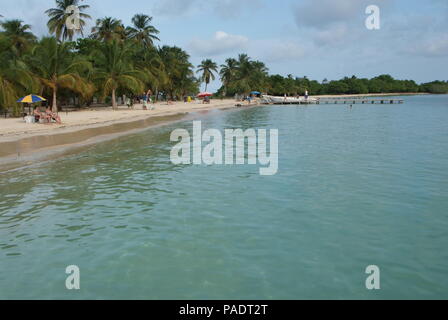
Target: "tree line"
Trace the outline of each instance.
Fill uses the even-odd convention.
[[[150,90],[158,97],[161,92],[165,98],[179,99],[187,95],[196,95],[200,90],[200,86],[203,82],[207,91],[209,83],[219,77],[223,85],[215,95],[221,97],[258,91],[275,95],[292,95],[303,94],[307,90],[311,95],[326,94],[412,92],[448,93],[448,82],[437,81],[420,85],[411,80],[396,80],[386,74],[371,79],[345,78],[340,80],[319,82],[306,77],[300,78],[291,76],[271,75],[263,62],[251,59],[247,54],[241,54],[235,58],[228,58],[222,66],[209,59],[204,59],[196,69],[191,62],[189,54],[178,46],[154,45],[159,39],[160,32],[152,23],[153,18],[144,14],[136,14],[132,19],[131,26],[125,26],[121,20],[110,17],[98,18],[88,37],[84,36],[86,21],[91,18],[86,12],[90,7],[85,4],[81,5],[79,0],[55,0],[56,6],[45,11],[49,19],[47,25],[51,36],[38,39],[31,31],[31,26],[19,20],[0,20],[0,109],[7,110],[16,115],[20,114],[21,106],[16,102],[18,98],[30,93],[35,93],[47,97],[54,111],[61,105],[74,98],[79,105],[90,105],[94,99],[117,107],[117,97],[122,95],[133,96],[141,95]],[[68,27],[66,22],[70,15],[66,10],[71,6],[78,6],[80,13],[79,28],[73,29]]]
[[[398,80],[389,75],[381,75],[371,79],[363,78],[357,78],[356,76],[346,77],[340,80],[329,81],[325,78],[321,83],[315,80],[311,80],[306,77],[299,78],[295,78],[291,75],[284,77],[280,75],[267,75],[265,81],[265,85],[260,89],[274,95],[281,95],[285,94],[292,95],[302,95],[307,91],[312,95],[327,95],[350,94],[365,94],[388,93],[448,93],[448,81],[436,81],[422,84],[418,84],[412,80]]]

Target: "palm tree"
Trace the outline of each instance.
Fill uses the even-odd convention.
[[[15,50],[11,48],[11,41],[5,36],[0,34],[0,109],[12,109],[15,115],[19,115],[19,106],[16,102],[18,97],[22,96],[30,92],[29,90],[33,90],[38,89],[38,83],[29,71],[24,63],[16,57]]]
[[[125,43],[121,43],[116,40],[112,40],[112,41],[104,43],[101,49],[96,53],[95,60],[96,68],[94,76],[96,81],[102,84],[103,90],[103,96],[112,95],[112,108],[117,109],[116,94],[117,89],[121,88],[130,90],[135,93],[141,93],[144,89],[144,81],[146,77],[144,73],[135,69],[131,60],[132,52],[131,47]]]
[[[125,29],[121,21],[122,20],[115,19],[110,17],[106,17],[102,19],[97,19],[96,26],[92,28],[91,38],[107,42],[115,40],[124,40],[126,37]]]
[[[86,89],[89,85],[80,74],[84,71],[90,69],[90,63],[79,56],[75,56],[68,43],[59,43],[54,37],[48,37],[42,39],[38,45],[33,50],[29,58],[29,64],[33,72],[44,87],[52,91],[52,108],[54,112],[58,112],[57,99],[57,94],[59,89],[66,88],[84,95],[91,91]]]
[[[237,60],[233,59],[226,59],[227,65],[223,65],[220,74],[225,89],[231,88],[235,93],[248,93],[252,90],[256,90],[261,91],[267,88],[267,80],[268,70],[265,64],[259,61],[253,61],[250,57],[245,54],[240,54]]]
[[[218,73],[217,68],[218,70],[218,67],[216,63],[209,59],[207,59],[202,61],[200,65],[198,67],[197,73],[202,73],[201,80],[206,83],[205,90],[206,91],[207,91],[207,87],[211,80],[215,80],[215,76],[213,72],[214,72]]]
[[[135,68],[142,71],[146,74],[146,87],[151,89],[157,95],[158,91],[163,85],[167,83],[168,79],[165,68],[165,66],[156,48],[152,47],[147,48],[142,45],[137,47],[131,59],[135,62]]]
[[[72,41],[75,34],[81,34],[83,37],[83,30],[86,23],[85,19],[92,19],[89,15],[82,12],[90,7],[89,5],[79,5],[80,0],[56,0],[56,8],[52,8],[45,11],[45,13],[49,16],[50,20],[48,21],[47,25],[51,34],[55,34],[56,38],[59,40],[64,40],[68,39]],[[67,27],[67,21],[74,12],[66,11],[72,6],[79,8],[79,29],[75,29]]]
[[[185,51],[178,47],[164,46],[158,50],[159,55],[163,63],[166,76],[166,80],[163,86],[164,90],[169,93],[172,98],[176,95],[181,95],[186,83],[184,80],[188,78],[191,78],[194,74],[192,69],[193,67],[189,61],[190,56]]]
[[[14,19],[16,20],[9,20],[0,23],[0,26],[4,29],[1,33],[5,36],[10,39],[12,45],[19,55],[23,54],[29,47],[32,42],[33,42],[37,39],[31,31],[30,33],[31,26],[27,24],[23,24],[23,21]]]
[[[238,65],[238,61],[232,58],[228,58],[227,60],[226,58],[226,64],[222,65],[221,66],[220,74],[221,80],[224,86],[225,92],[224,90],[224,95],[228,94],[227,93],[227,89],[230,84],[235,78],[237,70]]]
[[[156,35],[160,33],[155,27],[151,25],[152,20],[153,18],[149,16],[142,14],[136,14],[132,19],[133,27],[128,27],[126,30],[129,39],[133,39],[147,48],[153,46],[154,40],[160,40]]]

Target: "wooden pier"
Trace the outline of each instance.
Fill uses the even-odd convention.
[[[401,99],[383,99],[385,98],[377,99],[361,99],[339,98],[323,98],[318,100],[317,104],[346,104],[350,105],[359,104],[403,104],[405,100]]]
[[[308,100],[310,101],[303,100],[299,102],[281,101],[283,102],[271,102],[267,104],[282,105],[297,105],[328,104],[340,104],[344,105],[365,104],[403,104],[405,100],[401,99],[350,99],[332,98],[334,99],[328,98],[324,98],[316,100]]]

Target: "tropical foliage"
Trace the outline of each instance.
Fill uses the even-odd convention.
[[[205,91],[207,91],[208,84],[209,84],[211,80],[215,80],[215,73],[218,73],[218,68],[217,64],[210,59],[207,59],[202,61],[200,65],[198,67],[197,73],[202,73],[201,77],[201,81],[205,83]]]

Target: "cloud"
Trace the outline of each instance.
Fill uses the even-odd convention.
[[[322,46],[329,45],[337,45],[338,43],[345,42],[344,40],[347,39],[349,33],[349,29],[346,24],[342,23],[338,23],[340,24],[335,24],[332,28],[320,31],[317,31],[315,37],[315,43]]]
[[[200,39],[194,39],[190,42],[188,46],[190,50],[199,55],[210,56],[215,56],[231,52],[242,49],[245,49],[249,41],[249,39],[241,35],[232,35],[222,31],[219,31],[214,34],[213,38],[208,40]]]
[[[186,15],[192,12],[192,8],[199,8],[201,13],[210,12],[224,18],[233,18],[239,16],[243,10],[246,11],[249,9],[253,11],[262,8],[265,0],[187,0],[163,0],[157,2],[154,6],[155,13],[159,15],[176,16]]]
[[[435,36],[431,37],[430,39],[419,41],[413,45],[409,47],[406,51],[411,54],[421,55],[428,57],[437,57],[448,56],[448,33],[444,33],[446,34],[442,34]]]
[[[318,0],[305,0],[299,5],[294,5],[293,8],[296,24],[300,27],[309,27],[317,29],[325,29],[334,24],[341,24],[343,23],[348,25],[356,23],[363,23],[367,16],[365,11],[368,6],[373,4],[378,5],[380,9],[384,9],[392,4],[394,0],[378,0],[374,1],[370,0]]]
[[[154,12],[159,15],[177,16],[186,14],[194,7],[193,5],[199,0],[164,0],[162,1],[157,1],[157,4],[154,5]]]
[[[261,45],[261,47],[268,48],[262,59],[268,62],[272,63],[285,62],[296,61],[304,57],[306,53],[306,49],[294,41],[291,40],[287,41],[264,41],[264,45]]]
[[[296,5],[294,11],[296,23],[299,27],[304,26],[320,29],[337,22],[346,22],[351,19],[364,13],[362,8],[364,0],[340,0],[336,1],[332,0],[322,0],[318,1],[312,0],[306,0],[300,5]]]
[[[220,16],[226,18],[234,18],[240,15],[244,9],[244,11],[248,10],[252,11],[258,10],[264,7],[264,1],[262,0],[215,0],[214,7],[215,12]],[[212,1],[207,1],[208,4]]]

